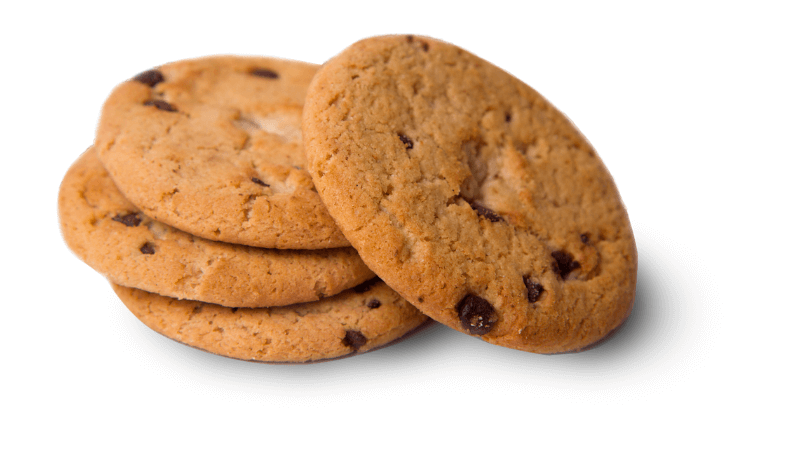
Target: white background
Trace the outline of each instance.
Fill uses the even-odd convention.
[[[800,15],[794,2],[605,2],[516,5],[500,1],[439,4],[432,1],[284,3],[197,2],[173,5],[164,1],[12,3],[1,7],[2,212],[2,362],[0,448],[34,448],[199,447],[222,448],[493,448],[735,446],[797,447],[798,360],[798,182],[800,107]],[[502,67],[538,90],[571,118],[596,147],[613,175],[629,211],[639,250],[639,281],[635,309],[623,329],[603,346],[578,355],[542,356],[496,347],[438,325],[396,346],[362,356],[315,365],[273,366],[229,360],[185,347],[146,329],[118,301],[104,279],[73,256],[60,239],[55,202],[61,177],[75,158],[92,143],[101,103],[116,84],[149,67],[173,60],[222,53],[275,56],[321,63],[361,37],[391,33],[418,33],[450,41]]]

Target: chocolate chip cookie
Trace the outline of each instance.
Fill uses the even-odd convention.
[[[633,305],[636,281],[637,254],[629,218],[612,178],[596,152],[571,122],[532,88],[497,67],[453,45],[429,38],[413,36],[387,36],[361,40],[327,62],[317,73],[310,85],[303,115],[303,135],[311,176],[331,215],[370,268],[399,293],[435,320],[491,343],[532,352],[555,353],[579,350],[601,339],[625,320]]]
[[[179,229],[207,239],[260,247],[286,249],[317,249],[349,246],[322,204],[306,171],[301,139],[300,120],[307,86],[318,66],[312,64],[269,58],[216,56],[171,63],[142,73],[119,85],[112,93],[103,107],[95,144],[102,162],[123,194],[148,216]]]
[[[278,250],[249,247],[212,241],[193,236],[151,219],[126,199],[115,186],[91,148],[77,160],[65,175],[59,194],[59,212],[62,234],[68,246],[84,262],[116,283],[174,297],[189,298],[235,307],[256,307],[284,305],[310,301],[339,293],[374,276],[352,248],[317,250]]]
[[[363,353],[392,343],[428,322],[426,317],[379,280],[364,289],[352,289],[326,300],[299,305],[270,308],[232,308],[187,300],[180,300],[112,284],[116,293],[134,315],[154,331],[184,344],[231,358],[264,362],[312,362]]]

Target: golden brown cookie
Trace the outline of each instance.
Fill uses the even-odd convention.
[[[306,171],[301,139],[300,122],[306,88],[318,66],[305,63],[268,58],[216,56],[171,63],[143,73],[119,85],[111,94],[103,108],[95,144],[104,165],[123,194],[148,216],[194,235],[208,239],[259,247],[289,249],[317,249],[349,246],[322,204]]]
[[[59,212],[62,234],[67,244],[84,262],[116,283],[175,297],[188,298],[235,307],[277,306],[310,301],[336,294],[373,277],[373,273],[367,268],[352,248],[317,250],[280,250],[257,248],[211,241],[190,235],[149,218],[122,196],[98,160],[94,151],[90,149],[77,160],[64,177],[59,194]]]
[[[379,280],[367,289],[351,289],[329,299],[305,304],[271,308],[234,308],[166,297],[139,290],[112,284],[116,293],[134,315],[154,331],[184,344],[216,354],[238,359],[265,362],[310,362],[337,358],[365,352],[390,344],[423,325],[429,319]]]
[[[387,36],[360,41],[327,62],[317,73],[308,90],[303,119],[303,135],[311,176],[332,216],[367,264],[388,284],[433,319],[491,343],[532,352],[557,353],[581,349],[601,339],[624,321],[633,306],[638,258],[629,219],[612,178],[591,145],[565,117],[532,88],[493,65],[453,45],[425,37]]]

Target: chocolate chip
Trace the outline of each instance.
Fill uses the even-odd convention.
[[[473,335],[483,335],[489,333],[497,321],[497,316],[493,306],[486,300],[475,295],[469,294],[460,301],[456,307],[457,312],[463,328]]]
[[[476,211],[478,215],[488,219],[492,222],[496,222],[503,221],[503,218],[497,214],[492,210],[476,202],[469,202],[472,209]]]
[[[555,251],[550,254],[555,260],[553,264],[553,270],[559,274],[559,276],[563,279],[573,270],[580,268],[580,263],[574,260],[571,254],[561,251]]]
[[[194,307],[192,312],[194,313],[192,314],[197,314],[201,312],[203,309],[203,305],[198,305]]]
[[[505,122],[511,122],[512,117],[510,113],[506,113],[505,116]]]
[[[540,283],[533,281],[530,277],[526,276],[523,279],[528,292],[528,299],[529,303],[534,303],[537,301],[544,290],[543,286]]]
[[[252,176],[251,181],[259,185],[266,187],[270,187],[270,185],[264,182],[260,179],[256,177],[253,177]]]
[[[398,136],[401,141],[405,144],[407,150],[413,148],[413,141],[405,135],[398,133]]]
[[[429,49],[429,45],[428,43],[424,41],[420,41],[421,43],[421,47],[426,53]],[[409,43],[413,43],[415,39],[413,35],[407,35],[405,40]]]
[[[111,219],[121,223],[128,227],[133,227],[138,226],[142,220],[137,213],[130,213],[125,215],[119,214]]]
[[[149,254],[151,255],[155,253],[155,249],[151,243],[147,242],[141,247],[140,248],[140,252],[144,254]]]
[[[342,341],[345,346],[351,347],[355,350],[357,350],[361,347],[367,342],[367,338],[360,332],[355,330],[347,330],[345,336]]]
[[[589,239],[589,238],[588,234],[581,234],[580,237],[581,241],[585,244],[588,243]]]
[[[351,289],[358,293],[363,293],[369,291],[372,287],[379,279],[378,277],[375,277],[363,283]]]
[[[424,303],[424,299],[421,297],[419,297],[418,300],[419,303]]]
[[[375,299],[371,299],[368,303],[367,306],[371,309],[375,309],[380,307],[381,306],[381,302],[379,300]]]
[[[278,73],[273,70],[269,69],[261,68],[257,68],[250,71],[251,74],[259,77],[271,79],[275,79],[279,78]]]
[[[136,75],[133,80],[144,84],[150,87],[152,87],[164,80],[163,74],[157,70],[149,70]]]
[[[237,312],[239,308],[237,307],[233,307],[232,309],[231,307],[231,312],[234,313],[236,313]]]
[[[169,112],[175,112],[178,110],[174,106],[164,101],[160,100],[149,100],[143,103],[146,106],[155,106],[157,109]]]

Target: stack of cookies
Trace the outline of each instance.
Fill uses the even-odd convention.
[[[383,346],[419,327],[428,319],[377,278],[348,243],[324,207],[307,172],[301,139],[300,122],[306,89],[318,67],[308,64],[263,58],[215,57],[174,63],[141,74],[115,88],[104,106],[94,146],[84,153],[63,178],[59,200],[61,226],[66,243],[86,263],[107,277],[124,303],[141,320],[156,331],[188,345],[235,358],[271,362],[301,362],[330,359]]]
[[[307,362],[336,358],[384,346],[419,328],[430,318],[491,343],[536,353],[559,353],[585,349],[618,328],[631,311],[636,283],[636,250],[628,218],[612,178],[591,146],[569,121],[534,90],[493,65],[449,43],[412,36],[384,36],[358,42],[321,66],[269,58],[215,57],[172,63],[140,74],[116,88],[104,105],[95,143],[66,174],[59,197],[61,228],[68,246],[88,265],[105,275],[129,310],[155,331],[192,346],[229,357],[266,362]]]

